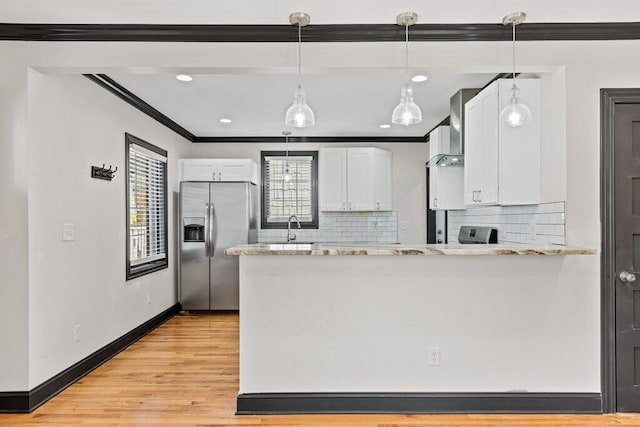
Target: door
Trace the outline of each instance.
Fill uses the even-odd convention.
[[[498,168],[499,164],[498,160],[499,128],[499,109],[498,86],[495,82],[481,93],[486,93],[482,99],[482,144],[480,148],[482,157],[482,185],[478,198],[480,204],[498,204],[498,176],[499,172]]]
[[[623,412],[640,412],[640,281],[635,281],[633,275],[640,274],[640,104],[620,104],[615,106],[614,137],[614,151],[615,171],[614,182],[615,212],[614,216],[615,226],[615,286],[615,292],[616,366],[617,410]]]
[[[392,155],[390,151],[379,149],[374,149],[373,154],[373,179],[375,204],[374,209],[377,210],[388,211],[392,210]]]
[[[373,166],[372,153],[373,149],[369,148],[349,148],[347,151],[347,194],[348,204],[347,209],[353,211],[370,211],[375,210],[374,201],[374,192],[372,176],[372,170]]]
[[[239,257],[226,255],[223,251],[232,246],[248,243],[250,223],[250,208],[249,183],[210,183],[212,235],[211,243],[213,255],[210,264],[210,310],[239,310]]]
[[[181,264],[180,273],[180,301],[184,310],[209,310],[209,271],[208,238],[209,225],[207,220],[209,211],[209,183],[202,183],[182,182],[180,196],[180,260]]]
[[[209,159],[185,159],[181,161],[182,172],[181,175],[181,181],[209,181],[216,180],[215,171],[215,165],[213,160]]]
[[[483,160],[482,153],[483,121],[482,103],[478,97],[482,95],[482,91],[477,97],[469,101],[465,106],[465,154],[464,177],[464,201],[465,205],[475,205],[478,199],[477,194],[481,187]]]
[[[347,148],[329,148],[320,150],[319,168],[320,166],[319,177],[320,201],[320,209],[323,211],[343,211],[347,209]]]
[[[245,159],[220,159],[218,162],[218,172],[217,181],[235,181],[239,182],[246,181],[251,181],[251,160]]]

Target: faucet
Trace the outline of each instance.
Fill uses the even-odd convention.
[[[298,229],[300,229],[301,225],[296,215],[291,215],[288,220],[287,225],[288,232],[287,235],[287,243],[296,239],[296,233],[291,231],[291,224],[292,220],[295,220],[297,224]]]

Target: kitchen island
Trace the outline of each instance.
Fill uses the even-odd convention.
[[[559,246],[497,245],[335,245],[255,244],[228,248],[227,254],[240,256],[240,390],[237,413],[308,412],[345,412],[540,411],[599,412],[600,343],[591,331],[599,329],[598,304],[599,287],[592,278],[600,273],[585,259],[596,254],[594,249]]]

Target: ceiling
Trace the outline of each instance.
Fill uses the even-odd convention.
[[[640,10],[638,0],[617,0],[615,9],[609,1],[595,0],[457,0],[453,8],[451,2],[427,0],[405,0],[400,4],[386,0],[215,0],[153,0],[110,0],[108,6],[96,0],[0,0],[0,21],[33,23],[272,25],[288,25],[288,15],[298,10],[311,14],[311,25],[342,24],[393,24],[397,14],[409,10],[419,14],[418,23],[499,23],[505,14],[518,10],[527,11],[527,22],[632,22],[638,20]],[[423,136],[448,115],[449,97],[460,88],[485,86],[498,72],[508,71],[509,65],[497,64],[493,69],[473,70],[473,54],[469,57],[470,67],[464,70],[447,70],[445,64],[434,64],[424,46],[412,45],[414,72],[426,72],[430,77],[426,83],[414,83],[415,98],[423,113],[423,123],[411,127],[393,126],[389,129],[380,129],[379,124],[389,123],[392,110],[399,100],[400,89],[404,81],[404,47],[399,43],[336,43],[328,45],[303,46],[304,85],[308,102],[316,113],[316,126],[293,131],[296,136],[335,136],[408,137]],[[295,45],[287,42],[276,59],[259,55],[274,47],[267,42],[256,48],[243,42],[219,48],[238,50],[237,63],[218,63],[214,71],[192,65],[200,58],[166,61],[164,66],[145,71],[111,70],[109,76],[195,135],[212,137],[279,136],[288,128],[283,124],[285,110],[291,104],[297,80],[295,73]],[[377,69],[353,67],[359,56],[374,49],[380,60]],[[174,75],[184,70],[194,76],[193,82],[182,83]],[[334,62],[323,67],[323,56],[332,56]],[[510,52],[506,50],[499,58],[508,64]],[[342,65],[348,62],[352,64],[349,72],[343,72]],[[219,123],[221,118],[232,118],[231,124]],[[189,44],[178,44],[188,52]]]
[[[283,131],[291,129],[284,125],[285,112],[292,102],[297,80],[296,74],[194,74],[191,82],[179,82],[173,74],[112,74],[110,77],[195,135],[216,137],[233,136],[281,136]],[[426,82],[413,84],[415,100],[422,107],[423,123],[408,127],[395,125],[387,129],[380,128],[379,124],[390,124],[391,114],[400,97],[400,90],[406,78],[401,69],[394,73],[361,74],[315,74],[302,76],[308,103],[313,109],[316,117],[316,126],[309,128],[293,130],[295,136],[423,136],[449,115],[449,98],[459,89],[465,87],[484,87],[496,74],[471,74],[449,73],[431,74]],[[233,123],[225,124],[220,122],[220,118],[229,118]]]

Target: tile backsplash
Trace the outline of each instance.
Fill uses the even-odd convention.
[[[461,211],[448,211],[448,243],[456,243],[459,230],[461,225],[472,225],[491,226],[498,229],[498,243],[552,244],[565,245],[565,202],[555,202],[536,205],[510,206],[496,206],[478,207]]]
[[[295,229],[296,236],[296,242],[331,242],[348,243],[365,242],[388,243],[397,243],[398,235],[397,212],[393,211],[383,212],[320,212],[319,217],[319,229]],[[258,234],[258,242],[286,242],[287,229],[259,229]]]

